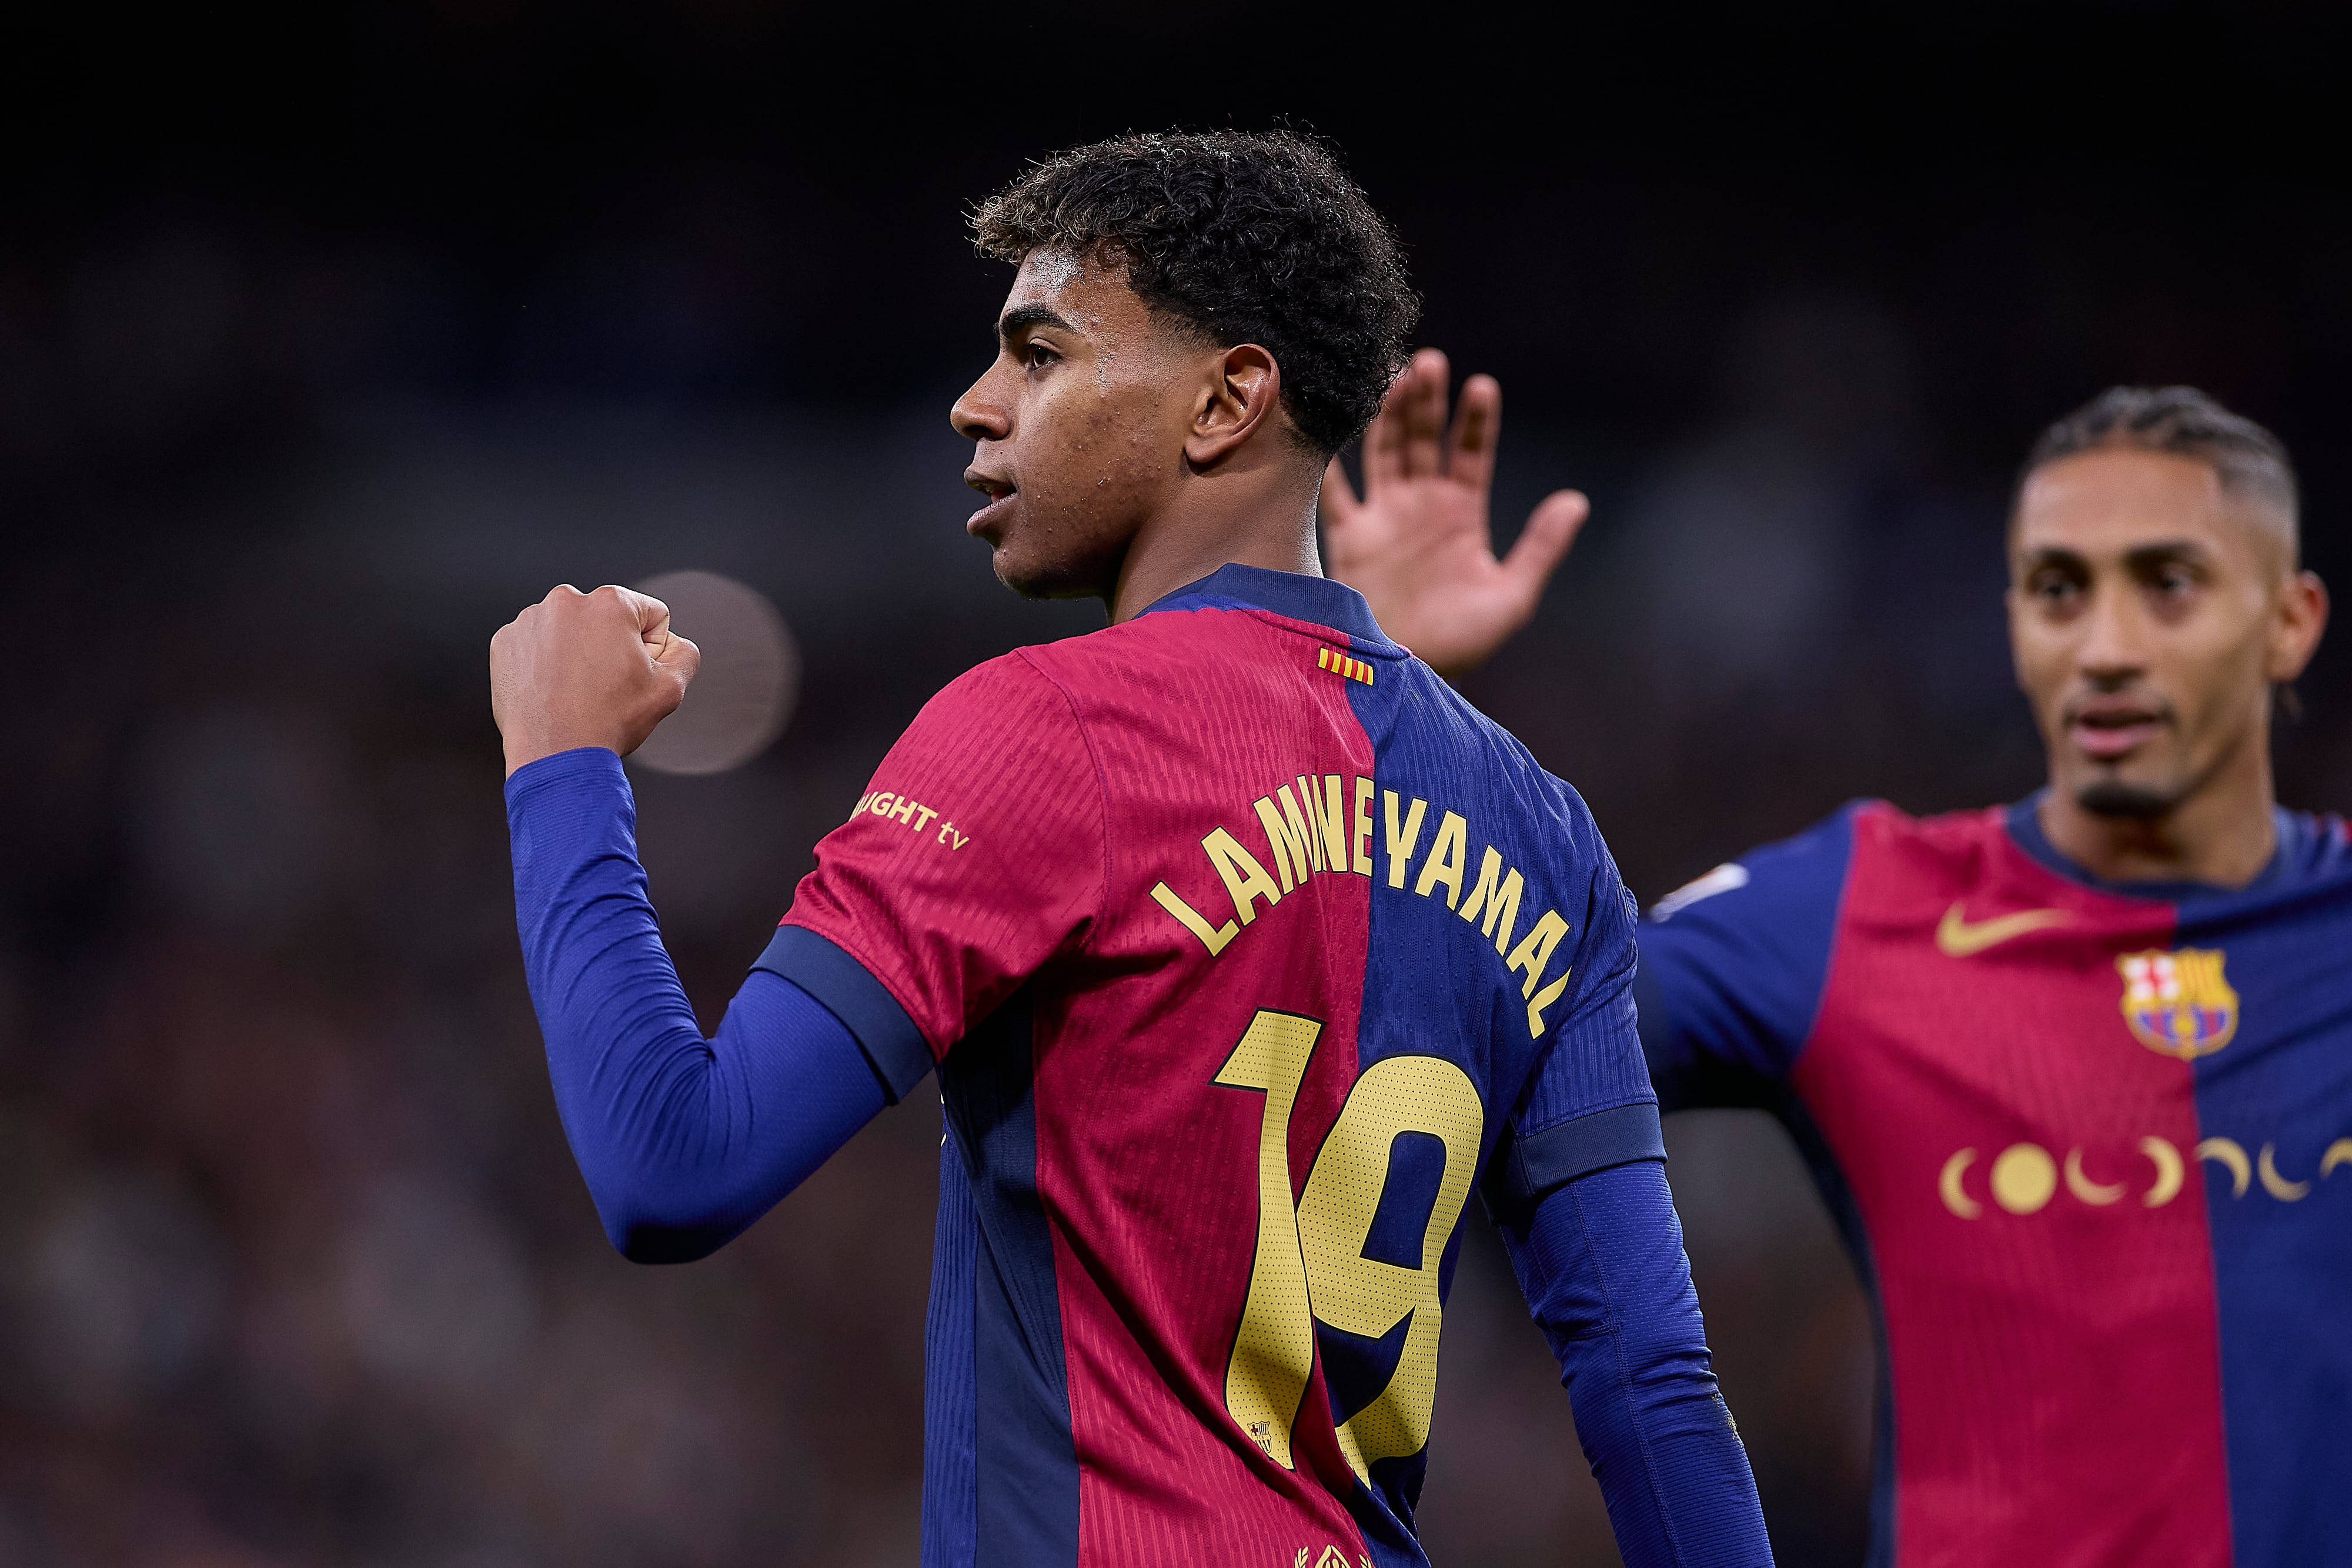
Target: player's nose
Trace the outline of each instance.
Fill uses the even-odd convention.
[[[1004,439],[1010,433],[1010,412],[1001,401],[990,395],[990,377],[984,374],[950,406],[950,424],[961,436],[974,441]]]
[[[2140,673],[2147,665],[2145,622],[2131,594],[2112,591],[2094,594],[2082,623],[2082,635],[2075,649],[2077,668],[2086,676],[2104,685]]]

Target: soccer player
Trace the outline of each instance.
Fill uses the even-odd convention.
[[[1797,1136],[1874,1301],[1883,1359],[1874,1563],[2311,1565],[2352,1563],[2340,1500],[2352,1463],[2352,854],[2344,823],[2278,808],[2268,752],[2274,692],[2304,670],[2326,622],[2326,591],[2298,563],[2297,482],[2278,440],[2195,391],[2116,388],[2050,427],[2024,465],[2007,524],[2014,665],[2048,749],[2048,786],[2022,802],[1920,821],[1874,800],[1718,868],[1658,904],[1641,928],[1640,1022],[1664,1104],[1763,1106]],[[1465,617],[1436,571],[1396,569],[1406,551],[1454,562],[1456,589],[1488,576],[1482,454],[1464,484],[1439,474],[1445,368],[1428,355],[1403,379],[1369,440],[1412,440],[1412,479],[1381,470],[1364,499],[1329,488],[1334,565],[1360,570],[1386,626],[1475,661],[1514,628],[1491,608]]]
[[[1324,464],[1378,409],[1416,310],[1391,232],[1322,149],[1283,135],[1132,137],[1058,155],[986,204],[976,219],[981,249],[1017,266],[992,363],[951,411],[985,502],[967,524],[1018,592],[1102,599],[1108,629],[983,664],[929,703],[846,815],[713,1038],[702,1037],[663,948],[635,852],[624,756],[677,703],[698,658],[656,602],[618,589],[556,590],[498,634],[491,650],[526,965],[566,1132],[614,1245],[645,1262],[698,1258],[742,1230],[880,1110],[937,1071],[947,1122],[928,1332],[925,1563],[1391,1567],[1425,1562],[1415,1535],[1444,1300],[1472,1189],[1490,1207],[1560,1365],[1625,1558],[1637,1565],[1769,1561],[1747,1460],[1716,1388],[1662,1165],[1663,1148],[1630,996],[1635,913],[1581,800],[1382,634],[1356,593],[1318,575],[1315,500]]]

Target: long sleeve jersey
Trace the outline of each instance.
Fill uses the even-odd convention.
[[[565,1125],[614,1242],[646,1260],[697,1256],[747,1225],[881,1107],[937,1071],[946,1115],[928,1351],[925,1564],[1424,1563],[1412,1517],[1427,1460],[1439,1338],[1467,1197],[1481,1191],[1555,1351],[1628,1562],[1643,1564],[1769,1562],[1752,1479],[1714,1380],[1662,1166],[1663,1148],[1632,1008],[1633,914],[1583,802],[1375,628],[1356,594],[1324,580],[1229,567],[1119,627],[983,664],[929,705],[836,831],[719,1032],[703,1038],[668,967],[635,853],[627,783],[609,752],[564,753],[517,772],[509,789],[525,952]]]

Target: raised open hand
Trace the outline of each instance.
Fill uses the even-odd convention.
[[[1489,503],[1500,413],[1500,387],[1491,376],[1472,376],[1464,385],[1449,438],[1446,423],[1449,362],[1440,350],[1423,348],[1398,378],[1363,440],[1364,496],[1359,500],[1336,457],[1326,476],[1319,505],[1329,574],[1363,592],[1385,632],[1442,673],[1456,674],[1475,666],[1528,621],[1589,512],[1588,499],[1578,490],[1556,491],[1538,506],[1508,554],[1498,559],[1493,549]]]

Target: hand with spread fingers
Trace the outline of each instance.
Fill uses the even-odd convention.
[[[494,716],[502,734],[508,774],[535,760],[566,750],[599,746],[625,757],[678,706],[701,662],[697,645],[671,631],[668,607],[657,599],[611,584],[583,594],[569,584],[558,586],[495,634],[489,649]]]
[[[1556,491],[1537,507],[1509,553],[1498,559],[1493,548],[1489,505],[1502,397],[1493,377],[1475,375],[1465,383],[1449,434],[1445,419],[1450,368],[1443,352],[1423,348],[1397,379],[1362,441],[1363,496],[1359,499],[1336,457],[1326,475],[1319,503],[1328,574],[1363,592],[1384,632],[1443,674],[1459,674],[1480,664],[1530,619],[1545,587],[1589,513],[1588,498],[1575,490]]]

